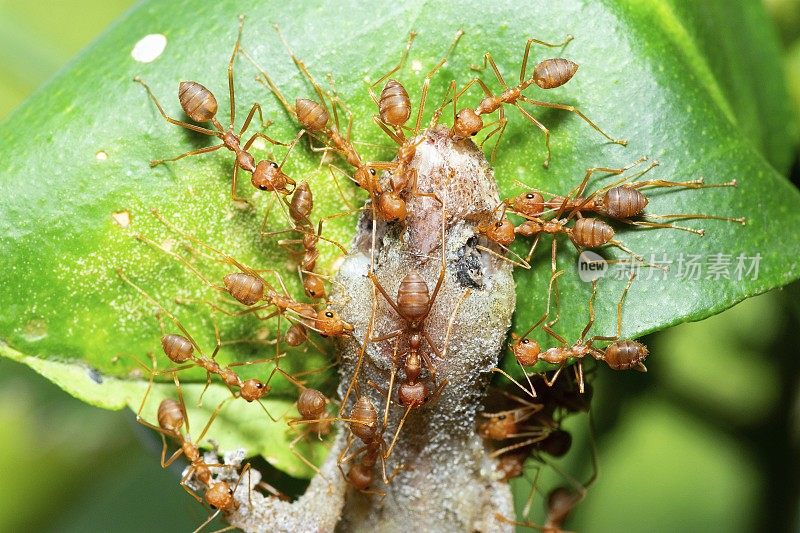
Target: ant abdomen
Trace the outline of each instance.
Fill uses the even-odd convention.
[[[258,277],[241,272],[237,272],[226,275],[223,279],[224,284],[231,296],[245,305],[253,305],[262,299],[264,295],[264,284]]]
[[[182,363],[192,358],[194,350],[194,347],[188,339],[180,335],[174,334],[169,334],[162,336],[161,341],[163,350],[170,360],[176,363]]]
[[[631,340],[620,340],[613,343],[606,348],[604,358],[605,362],[614,370],[625,370],[634,369],[642,371],[646,370],[642,362],[649,354],[648,348],[644,344]]]
[[[556,429],[547,436],[541,443],[542,451],[554,457],[564,457],[571,447],[572,442],[572,438],[570,433],[561,429]]]
[[[384,87],[381,93],[379,101],[379,108],[381,120],[388,124],[395,126],[402,126],[409,119],[411,112],[411,104],[409,96],[404,87],[396,80],[390,78]]]
[[[308,222],[308,218],[313,209],[313,195],[309,185],[306,181],[302,181],[295,189],[289,206],[289,213],[291,217],[296,223],[301,224]]]
[[[212,93],[202,85],[193,81],[182,81],[179,86],[179,98],[180,104],[184,111],[193,121],[200,122],[207,122],[215,117],[218,107],[216,99]]]
[[[308,420],[320,418],[324,414],[327,403],[327,399],[323,393],[315,389],[305,388],[301,393],[297,401],[297,408],[299,413],[303,418]]]
[[[430,297],[427,283],[423,277],[417,272],[411,272],[402,279],[398,291],[397,303],[398,307],[410,322],[423,317],[428,313],[430,305]]]
[[[298,323],[293,323],[284,335],[284,342],[288,345],[293,347],[300,346],[307,338],[307,334],[305,326]]]
[[[569,60],[562,58],[551,58],[543,61],[536,65],[533,76],[534,81],[536,85],[543,89],[550,89],[558,87],[565,84],[573,77],[577,70],[579,65]]]
[[[184,412],[180,403],[173,399],[164,399],[159,405],[157,413],[157,419],[160,427],[167,432],[178,433],[185,420]]]
[[[354,421],[349,423],[352,433],[366,443],[370,442],[375,438],[377,430],[377,412],[371,401],[365,396],[359,396],[356,401],[350,413],[350,418]]]
[[[612,188],[604,194],[600,205],[602,213],[609,217],[619,219],[631,218],[639,215],[643,212],[648,203],[648,199],[637,189],[622,186]]]
[[[295,109],[298,120],[305,129],[314,132],[321,132],[326,128],[329,120],[329,115],[324,106],[312,100],[308,99],[298,98],[295,103]]]
[[[418,407],[424,405],[428,399],[429,393],[428,389],[423,382],[419,382],[415,383],[402,383],[398,389],[398,400],[400,404],[406,407]]]
[[[572,239],[575,244],[589,248],[595,248],[604,245],[613,239],[615,233],[612,227],[604,221],[593,218],[581,218],[576,220],[575,224],[570,234]]]

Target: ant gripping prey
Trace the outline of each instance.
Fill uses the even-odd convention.
[[[238,133],[234,130],[235,114],[234,65],[236,57],[239,53],[244,21],[244,17],[240,17],[238,36],[228,66],[228,79],[230,106],[230,123],[227,129],[222,126],[216,117],[218,107],[216,99],[211,91],[196,81],[181,81],[179,88],[179,101],[184,112],[193,121],[202,123],[210,121],[214,129],[204,127],[178,120],[167,115],[160,103],[147,83],[137,76],[133,80],[142,85],[164,119],[170,123],[198,133],[216,137],[223,142],[218,144],[186,152],[171,158],[151,161],[151,166],[179,160],[189,156],[209,153],[224,147],[236,155],[232,173],[231,199],[237,202],[250,203],[237,195],[237,180],[239,169],[250,173],[253,186],[261,190],[285,195],[291,193],[295,186],[295,181],[283,172],[283,167],[294,147],[304,132],[300,131],[293,141],[289,142],[286,154],[280,164],[269,160],[257,161],[249,151],[256,139],[262,139],[274,145],[287,146],[286,144],[257,131],[242,145],[242,136],[247,130],[256,112],[263,118],[260,104],[254,103]]]

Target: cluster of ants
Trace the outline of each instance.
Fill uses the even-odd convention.
[[[178,450],[167,459],[165,438],[161,466],[167,466],[183,454],[190,464],[180,483],[197,498],[225,514],[239,508],[234,493],[248,467],[244,467],[235,486],[216,474],[223,464],[209,463],[198,447],[225,402],[217,407],[202,432],[192,440],[178,373],[197,366],[207,373],[207,386],[216,378],[231,390],[232,397],[258,403],[270,390],[275,375],[298,387],[297,416],[288,425],[306,427],[291,444],[292,451],[319,474],[319,469],[293,447],[310,434],[326,435],[337,421],[345,423],[351,433],[338,461],[342,476],[358,491],[380,495],[375,470],[381,462],[383,483],[392,482],[385,467],[403,423],[388,445],[377,406],[365,395],[358,395],[349,410],[346,394],[336,415],[328,412],[332,399],[280,367],[282,345],[293,347],[312,342],[311,331],[325,337],[352,336],[354,328],[326,303],[326,276],[316,271],[322,241],[349,253],[343,245],[322,235],[324,221],[358,211],[351,210],[312,222],[314,199],[310,185],[287,176],[285,166],[302,136],[308,137],[311,150],[333,154],[352,168],[352,174],[329,163],[331,177],[342,195],[336,175],[345,176],[368,193],[372,219],[402,225],[408,215],[408,198],[423,196],[441,202],[435,192],[419,191],[413,162],[417,148],[424,139],[423,116],[430,83],[464,34],[460,31],[442,59],[425,75],[413,128],[408,126],[413,106],[405,86],[392,76],[403,68],[416,34],[411,33],[399,63],[367,88],[379,111],[372,119],[398,147],[392,161],[366,161],[351,139],[352,113],[346,129],[340,128],[339,113],[350,113],[335,92],[324,91],[275,26],[295,65],[314,88],[316,98],[298,98],[292,105],[266,71],[240,46],[244,19],[240,18],[238,36],[228,66],[230,122],[226,129],[217,118],[218,102],[211,91],[196,81],[181,81],[177,99],[190,122],[169,117],[146,82],[136,77],[166,122],[219,139],[219,143],[153,162],[153,166],[225,148],[234,154],[231,191],[232,201],[250,203],[236,193],[239,173],[249,174],[253,187],[275,195],[290,227],[267,233],[263,235],[295,234],[278,243],[299,257],[298,268],[308,302],[292,297],[277,271],[250,267],[175,226],[155,210],[154,216],[189,245],[235,269],[218,282],[211,280],[191,260],[141,234],[135,237],[178,261],[223,299],[203,302],[215,313],[278,321],[274,357],[221,365],[215,358],[223,343],[215,321],[216,348],[207,355],[175,316],[119,269],[119,276],[159,310],[163,352],[174,366],[158,371],[155,356],[148,370],[151,386],[156,376],[173,376],[179,400],[164,399],[157,408],[157,426],[142,419],[146,395],[136,419],[179,444]],[[588,336],[594,321],[595,281],[589,303],[589,322],[574,344],[553,330],[559,316],[549,320],[550,293],[558,300],[556,255],[557,235],[562,234],[579,249],[595,249],[611,244],[644,263],[644,259],[617,240],[608,220],[649,228],[670,228],[702,235],[703,230],[670,224],[669,219],[716,219],[744,223],[743,219],[694,214],[645,215],[646,189],[732,187],[736,181],[709,185],[701,181],[638,180],[658,162],[631,176],[623,176],[631,168],[644,162],[645,157],[623,168],[590,167],[578,186],[561,196],[530,188],[504,200],[476,226],[492,253],[527,269],[542,234],[553,235],[547,313],[521,335],[513,334],[509,347],[524,376],[524,384],[497,367],[529,400],[504,390],[493,396],[497,411],[489,405],[477,430],[498,461],[498,477],[507,480],[523,475],[529,457],[546,464],[543,454],[560,458],[570,447],[571,437],[560,425],[566,414],[588,410],[588,384],[584,383],[582,360],[587,356],[618,370],[645,370],[646,345],[622,337],[622,307],[633,278],[628,283],[619,302],[616,336]],[[625,141],[614,139],[574,106],[538,101],[524,94],[533,85],[544,91],[565,85],[575,74],[579,65],[565,58],[543,59],[529,74],[527,63],[532,46],[563,47],[573,38],[569,35],[563,42],[553,44],[530,38],[526,43],[518,84],[507,84],[489,52],[479,70],[490,66],[503,90],[496,94],[477,76],[459,89],[453,80],[426,128],[435,128],[452,102],[453,120],[447,134],[457,143],[489,130],[482,143],[496,135],[492,160],[508,122],[504,112],[512,107],[544,134],[547,153],[543,166],[550,166],[550,131],[521,104],[571,111],[612,143],[624,145]],[[396,356],[397,402],[409,411],[434,400],[447,381],[436,384],[432,356],[443,357],[424,327],[445,276],[444,249],[441,273],[432,291],[420,273],[410,271],[401,282],[394,299],[370,269],[369,276],[377,290],[402,320],[403,328],[364,341],[377,342],[402,337],[409,348]],[[260,131],[243,140],[256,113],[262,115],[261,105],[254,103],[240,129],[235,129],[234,64],[241,53],[260,71],[257,80],[266,85],[301,129],[287,144]],[[559,488],[548,497],[548,525],[505,521],[556,531],[583,492]],[[287,149],[282,161],[258,160],[251,152],[257,138]],[[273,367],[266,380],[240,377],[237,366],[271,363]],[[458,102],[476,83],[484,93],[477,106],[458,109]],[[622,176],[610,185],[585,193],[594,173]],[[508,248],[517,236],[534,239],[524,259]],[[546,348],[528,335],[540,327],[557,345]],[[542,362],[558,367],[553,376],[524,370]],[[574,361],[574,376],[556,381],[562,369]],[[180,332],[167,333],[162,320],[166,315]],[[202,499],[190,485],[204,489]],[[290,326],[281,334],[281,320]],[[435,387],[421,377],[432,376]]]

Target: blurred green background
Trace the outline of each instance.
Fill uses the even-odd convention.
[[[701,323],[686,324],[646,339],[652,350],[648,374],[615,373],[600,367],[595,385],[594,410],[601,474],[568,526],[579,531],[794,531],[798,528],[799,433],[797,384],[800,367],[794,343],[800,316],[800,286],[796,285],[758,297]],[[159,441],[136,424],[131,412],[106,412],[82,404],[22,365],[0,358],[0,531],[190,531],[206,518],[204,511],[177,485],[179,469],[163,471],[158,464]],[[0,120],[132,4],[131,0],[60,0],[56,2],[0,1]],[[785,47],[788,78],[800,118],[800,0],[765,0]],[[586,420],[579,417],[570,422],[576,436],[573,451],[564,462],[564,469],[587,478],[588,436]],[[796,164],[790,178],[800,183],[800,170]],[[541,497],[533,505],[541,510]]]

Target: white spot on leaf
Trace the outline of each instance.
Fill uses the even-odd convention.
[[[166,37],[162,34],[150,34],[145,36],[136,43],[131,53],[131,55],[135,61],[143,63],[148,63],[153,61],[161,55],[166,47],[167,41]]]
[[[104,161],[108,159],[108,155],[106,152],[102,151],[98,151],[96,154],[96,159],[99,161]]]
[[[112,215],[113,220],[117,223],[120,227],[125,228],[129,227],[130,223],[130,216],[129,212],[125,211],[118,212],[113,212]]]

